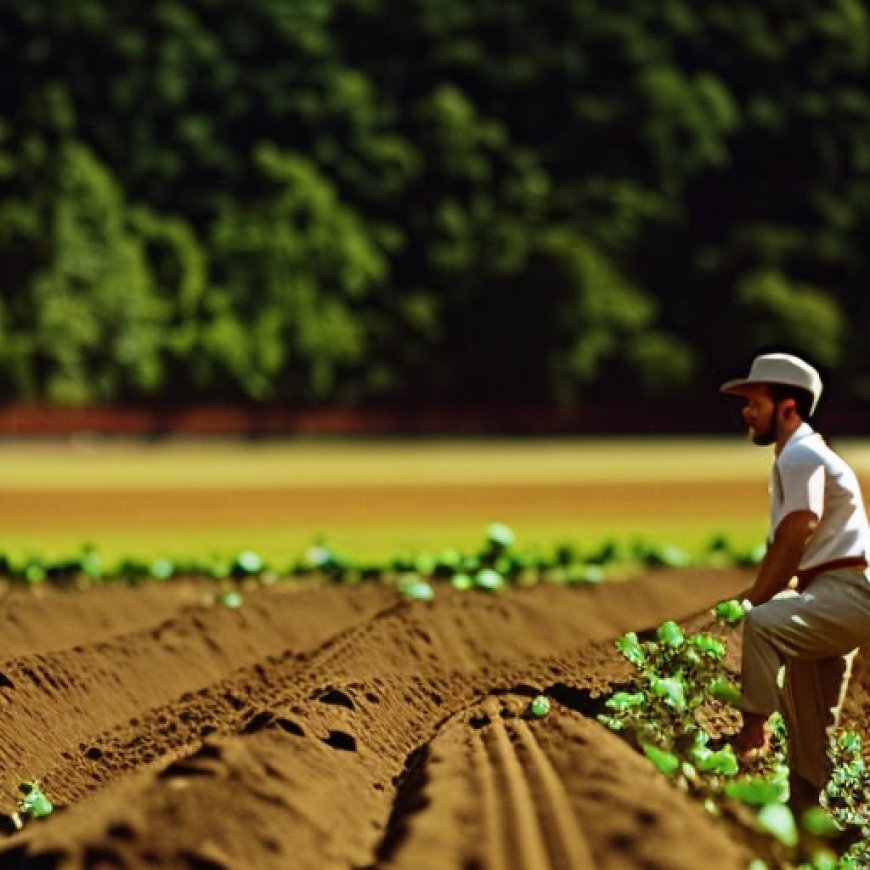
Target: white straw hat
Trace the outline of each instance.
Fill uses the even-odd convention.
[[[797,387],[810,393],[813,399],[810,414],[814,412],[822,391],[821,377],[815,368],[803,360],[793,355],[781,353],[771,353],[758,356],[753,360],[749,374],[746,378],[727,381],[720,386],[720,393],[743,395],[747,392],[746,388],[759,384],[775,384]]]

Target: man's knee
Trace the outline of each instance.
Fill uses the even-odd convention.
[[[798,596],[791,595],[780,597],[776,597],[765,603],[757,606],[748,611],[744,620],[745,625],[752,631],[763,633],[769,633],[775,631],[792,623],[801,610]]]
[[[744,634],[752,636],[765,636],[776,627],[777,621],[766,605],[760,605],[749,610],[744,619]]]

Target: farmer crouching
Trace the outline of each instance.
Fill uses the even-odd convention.
[[[767,550],[752,587],[746,592],[742,663],[742,695],[743,725],[733,744],[743,764],[770,752],[769,715],[778,710],[783,713],[788,733],[792,809],[799,811],[816,802],[830,775],[831,764],[827,754],[828,728],[837,723],[855,648],[870,641],[870,533],[860,487],[854,472],[805,421],[814,413],[823,386],[818,372],[804,360],[788,354],[769,353],[755,358],[748,377],[723,383],[721,392],[744,397],[743,419],[755,445],[774,445],[775,458],[770,481],[770,531]],[[796,576],[796,590],[787,588]]]

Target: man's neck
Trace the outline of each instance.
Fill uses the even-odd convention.
[[[775,455],[778,457],[788,442],[797,430],[802,426],[804,422],[800,417],[796,417],[794,422],[780,422],[778,434],[775,444]]]

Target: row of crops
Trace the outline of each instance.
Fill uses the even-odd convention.
[[[57,558],[34,554],[17,558],[0,552],[0,574],[13,584],[36,585],[45,583],[78,586],[104,582],[123,582],[134,585],[146,582],[165,582],[177,577],[200,577],[223,581],[229,580],[322,577],[334,582],[349,583],[377,580],[397,583],[404,592],[434,581],[446,581],[461,589],[480,588],[491,592],[508,585],[533,585],[539,582],[580,584],[600,582],[613,572],[632,568],[710,566],[724,567],[756,565],[763,554],[763,546],[744,551],[736,548],[722,535],[715,536],[699,556],[673,545],[639,540],[629,543],[612,538],[586,550],[571,543],[560,544],[548,552],[517,548],[513,531],[501,522],[489,525],[480,547],[468,553],[450,547],[440,551],[403,554],[379,562],[355,560],[323,542],[314,543],[297,561],[283,565],[270,564],[253,550],[243,550],[231,556],[213,554],[204,558],[125,558],[109,563],[96,546],[84,545],[78,552]]]

